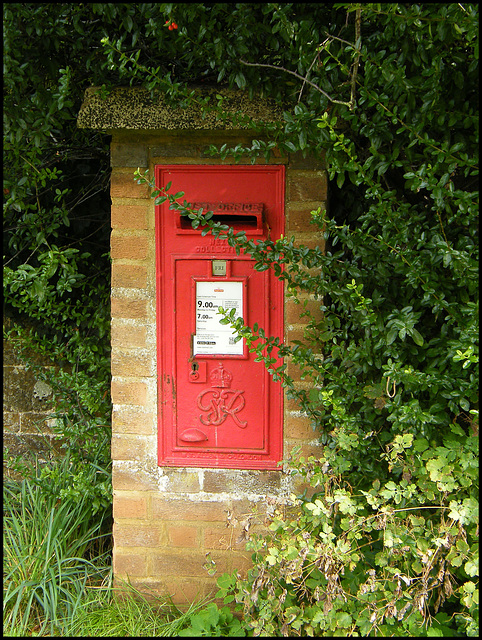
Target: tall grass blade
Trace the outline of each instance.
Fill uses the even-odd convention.
[[[104,559],[108,552],[92,553],[94,543],[111,534],[101,534],[102,518],[93,521],[90,507],[83,498],[77,501],[58,499],[62,487],[56,492],[47,492],[27,479],[17,484],[4,485],[4,635],[25,635],[34,628],[40,634],[49,629],[51,633],[58,632],[79,605],[80,598],[88,582],[98,583],[107,570]],[[69,483],[69,466],[64,462],[62,482]],[[95,481],[95,469],[92,474]]]

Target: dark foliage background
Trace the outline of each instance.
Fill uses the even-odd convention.
[[[273,372],[299,401],[326,447],[323,459],[294,461],[292,470],[311,480],[317,492],[311,501],[301,500],[299,518],[273,521],[271,539],[253,542],[256,564],[246,583],[225,576],[221,592],[243,606],[247,629],[271,633],[416,635],[478,634],[478,485],[476,448],[478,425],[478,6],[472,4],[178,3],[4,3],[4,312],[19,321],[11,335],[21,336],[23,346],[49,355],[58,368],[53,379],[59,434],[63,434],[73,465],[87,462],[109,474],[109,165],[107,137],[76,128],[76,118],[86,87],[143,86],[162,93],[178,107],[188,107],[195,98],[191,84],[235,87],[274,99],[284,106],[283,121],[254,133],[250,148],[218,149],[222,157],[268,157],[273,148],[326,158],[330,181],[330,212],[314,211],[313,222],[326,235],[327,254],[300,247],[290,237],[280,244],[250,244],[237,237],[229,240],[252,254],[260,269],[274,268],[302,303],[304,293],[319,299],[324,319],[310,323],[308,340],[291,350],[257,328],[237,327],[270,368],[273,352],[300,363],[313,383],[307,392],[300,391],[281,368]],[[72,491],[91,491],[94,510],[109,507],[109,481],[92,486],[74,465]],[[196,222],[200,220],[182,201],[162,192]],[[222,102],[203,105],[225,116]]]

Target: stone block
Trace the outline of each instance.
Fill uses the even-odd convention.
[[[289,169],[287,173],[286,188],[287,186],[287,198],[290,202],[301,201],[308,201],[318,203],[323,202],[327,200],[327,187],[328,187],[326,171],[309,171],[305,170]]]
[[[265,494],[271,492],[277,492],[280,488],[280,473],[277,471],[251,471],[225,470],[215,471],[207,470],[204,475],[204,482],[203,487],[205,492],[212,493],[217,493],[230,492],[234,496],[246,493]]]
[[[176,469],[164,468],[164,474],[168,479],[168,491],[174,494],[185,493],[195,493],[199,492],[201,488],[199,471],[195,469]]]
[[[315,171],[321,171],[325,169],[326,165],[324,157],[322,158],[314,158],[313,156],[307,155],[305,158],[300,150],[299,152],[291,153],[289,155],[289,164],[290,168],[295,169],[299,169]]]
[[[111,167],[118,167],[147,168],[148,164],[148,157],[146,145],[142,143],[116,142],[112,141],[110,151]]]
[[[312,240],[314,234],[319,234],[320,238],[316,245],[319,246],[323,244],[323,240],[322,233],[318,225],[314,223],[311,214],[312,207],[306,206],[290,206],[287,211],[286,222],[287,236],[291,233],[302,233],[311,234]],[[304,244],[301,240],[299,244]]]
[[[199,145],[191,144],[180,141],[172,141],[150,147],[150,154],[151,158],[200,158],[200,149]]]
[[[38,404],[38,401],[35,403],[34,392],[34,388],[36,381],[32,372],[26,370],[22,367],[4,367],[3,372],[3,389],[4,411],[17,412],[26,412],[34,410],[34,403]]]
[[[111,441],[111,455],[113,460],[130,460],[142,462],[146,459],[146,441],[138,436],[126,435],[114,435],[113,433]]]
[[[284,435],[285,439],[291,439],[305,441],[310,440],[317,437],[317,433],[313,430],[310,418],[307,417],[299,413],[297,414],[293,412],[286,415],[284,425]]]
[[[308,324],[311,318],[318,322],[322,320],[323,314],[321,307],[323,303],[321,300],[314,300],[306,299],[299,302],[301,303],[296,303],[293,301],[287,300],[285,304],[285,322],[288,324]]]
[[[134,377],[141,377],[148,376],[153,374],[153,365],[150,358],[146,355],[137,353],[129,354],[123,353],[117,349],[112,351],[111,366],[111,371],[113,376]]]

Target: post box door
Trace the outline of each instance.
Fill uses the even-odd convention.
[[[238,255],[226,242],[194,230],[164,203],[157,208],[156,218],[158,267],[157,286],[158,305],[159,421],[159,461],[160,465],[274,469],[282,456],[282,391],[280,385],[272,380],[263,363],[255,361],[255,355],[249,352],[244,340],[236,341],[230,327],[219,323],[217,308],[234,309],[251,326],[256,322],[268,333],[281,336],[283,307],[282,285],[270,270],[259,272],[254,269],[254,261],[244,254]],[[205,203],[224,221],[256,239],[281,234],[283,227],[283,167],[202,167],[196,166],[157,167],[157,185],[172,183],[171,192],[184,191],[186,200],[194,204]]]

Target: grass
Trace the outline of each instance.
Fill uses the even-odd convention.
[[[122,586],[122,598],[113,587],[110,546],[110,522],[108,534],[102,533],[105,517],[92,515],[92,506],[87,498],[58,498],[73,479],[67,462],[61,462],[47,487],[26,478],[20,482],[4,482],[4,589],[4,636],[15,637],[49,636],[60,637],[148,637],[190,635],[191,623],[196,621],[201,631],[207,631],[217,625],[217,617],[205,606],[211,601],[207,598],[191,604],[187,611],[179,610],[169,598],[148,598],[128,584]]]
[[[35,628],[41,634],[61,628],[63,620],[72,616],[79,604],[88,584],[99,583],[109,570],[104,551],[96,557],[90,557],[95,544],[101,537],[101,520],[94,521],[87,515],[91,512],[83,499],[75,503],[67,500],[61,501],[51,494],[46,495],[40,487],[24,479],[20,484],[12,483],[4,485],[4,594],[4,635],[20,636]]]
[[[3,611],[4,635],[13,636],[38,635],[63,633],[66,620],[72,618],[88,586],[102,584],[110,572],[111,529],[107,511],[95,513],[88,492],[75,491],[75,470],[68,455],[47,468],[40,470],[35,465],[22,481],[5,480],[3,490],[4,505],[3,514],[3,579]],[[82,470],[89,487],[99,482],[98,468],[94,465],[83,465]]]
[[[113,587],[92,590],[77,609],[67,627],[70,637],[159,637],[178,636],[180,631],[190,625],[191,617],[206,605],[206,599],[190,605],[189,609],[185,613],[173,605],[168,598],[158,598],[148,599],[133,587],[125,584],[122,589],[122,597],[117,596]]]

